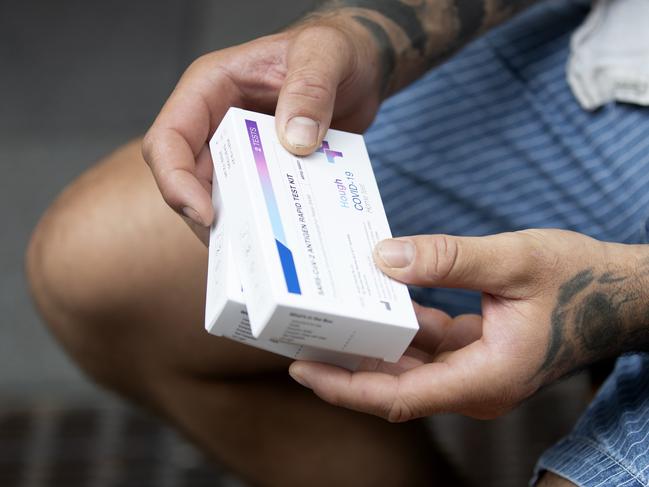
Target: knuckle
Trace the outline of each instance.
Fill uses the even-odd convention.
[[[155,146],[154,137],[151,129],[145,135],[142,141],[141,146],[141,152],[143,157],[147,164],[151,165],[153,157],[154,147]]]
[[[321,22],[317,24],[312,24],[299,31],[294,44],[294,49],[306,49],[306,53],[312,51],[321,53],[335,55],[337,58],[351,42],[351,38],[346,29],[342,27],[340,23],[331,21],[327,22]]]
[[[304,68],[293,72],[288,76],[285,82],[285,91],[287,95],[308,99],[317,102],[326,102],[334,98],[335,95],[334,90],[324,74],[320,73],[308,68]]]
[[[175,196],[175,188],[179,186],[179,169],[175,168],[171,168],[160,172],[156,180],[160,192],[165,202],[175,209],[177,209],[177,202]]]
[[[520,261],[517,267],[517,271],[513,277],[517,281],[530,281],[538,280],[544,276],[554,274],[558,269],[560,265],[560,261],[559,257],[551,248],[547,239],[543,233],[535,230],[525,230],[516,233],[514,255],[520,256]]]
[[[334,406],[341,407],[350,407],[351,404],[348,396],[348,392],[352,387],[352,379],[350,378],[344,385],[343,387],[323,387],[315,384],[312,390],[322,400]]]
[[[428,255],[423,264],[423,269],[424,277],[430,281],[438,281],[446,279],[452,272],[458,259],[459,249],[457,240],[449,236],[442,235],[432,237],[427,250]]]
[[[524,230],[513,234],[521,238],[516,239],[521,251],[528,255],[531,259],[536,261],[541,260],[547,255],[548,242],[543,233],[535,230]]]
[[[339,407],[344,406],[344,402],[341,395],[338,393],[332,392],[325,390],[315,390],[317,396],[318,396],[324,401],[334,406]]]
[[[399,396],[391,402],[387,411],[386,418],[388,422],[393,423],[401,423],[409,420],[413,418],[412,411],[405,399]]]
[[[212,66],[214,62],[214,53],[208,53],[200,56],[191,62],[185,71],[185,74],[191,74],[195,72],[202,72]]]

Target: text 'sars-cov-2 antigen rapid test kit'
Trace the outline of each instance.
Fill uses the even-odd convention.
[[[276,135],[274,117],[231,107],[209,143],[215,171],[213,199],[218,218],[210,233],[208,280],[205,324],[208,331],[292,358],[328,362],[354,370],[363,356],[394,362],[399,359],[417,332],[418,325],[406,286],[387,277],[374,264],[372,252],[377,242],[392,237],[362,136],[332,129],[328,131],[321,147],[308,157],[296,156],[284,149]]]

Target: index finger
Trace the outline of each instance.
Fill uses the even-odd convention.
[[[152,171],[157,184],[166,202],[175,210],[182,213],[203,225],[210,225],[214,215],[210,194],[199,180],[205,177],[206,168],[197,168],[196,162],[208,139],[215,129],[229,107],[238,101],[237,90],[230,79],[215,66],[207,65],[215,63],[206,57],[195,62],[184,74],[147,134],[143,143],[143,154]]]
[[[477,341],[456,352],[450,352],[444,362],[433,362],[410,370],[398,376],[377,372],[351,372],[331,365],[309,362],[294,362],[290,368],[291,376],[300,383],[312,389],[319,397],[332,404],[382,417],[392,422],[401,422],[441,412],[468,412],[478,417],[488,417],[493,415],[492,406],[488,400],[496,393],[502,376],[493,365],[488,363],[488,354],[482,341]]]

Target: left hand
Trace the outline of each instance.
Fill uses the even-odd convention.
[[[442,412],[457,412],[478,418],[494,418],[510,410],[544,385],[590,363],[631,350],[646,350],[649,345],[649,252],[647,246],[604,243],[574,232],[555,230],[528,230],[483,237],[456,237],[440,235],[406,237],[380,242],[375,252],[375,262],[390,277],[412,285],[474,289],[482,292],[482,315],[463,315],[453,318],[438,310],[415,306],[421,329],[407,353],[395,364],[367,359],[359,371],[353,373],[330,365],[310,362],[294,362],[290,369],[291,376],[329,403],[373,414],[398,422]]]

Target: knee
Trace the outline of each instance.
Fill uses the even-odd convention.
[[[27,248],[25,260],[26,274],[33,300],[45,325],[70,357],[92,381],[125,395],[138,398],[137,389],[132,382],[133,373],[125,373],[124,355],[127,347],[119,321],[111,320],[106,303],[112,299],[101,260],[103,248],[96,227],[101,222],[87,215],[101,210],[84,206],[88,203],[73,182],[71,187],[65,190],[43,216],[34,230]]]
[[[96,286],[101,280],[95,265],[96,255],[93,251],[93,226],[97,223],[89,219],[83,220],[82,200],[74,182],[71,187],[67,188],[41,218],[33,232],[26,253],[25,265],[28,282],[36,305],[46,322],[59,337],[63,327],[73,324],[79,316],[97,309],[95,306],[99,304],[99,291]]]
[[[100,165],[88,171],[64,190],[44,214],[34,230],[26,251],[25,264],[27,278],[34,301],[45,323],[67,350],[86,370],[96,368],[93,362],[99,362],[104,357],[97,357],[98,350],[120,344],[114,343],[122,335],[116,328],[114,317],[125,297],[124,289],[115,285],[115,274],[121,272],[117,265],[124,250],[120,248],[121,231],[116,226],[116,220],[122,209],[112,203],[119,199],[106,188],[105,170]],[[125,157],[124,151],[136,152],[136,145],[132,144],[113,156]]]
[[[44,323],[72,357],[92,376],[100,380],[100,374],[96,374],[88,345],[96,340],[91,336],[98,331],[91,316],[99,311],[99,299],[100,291],[97,286],[100,276],[92,274],[94,257],[90,251],[93,245],[91,231],[86,233],[83,229],[93,225],[92,221],[83,222],[81,214],[82,210],[74,183],[70,188],[66,189],[42,217],[33,232],[25,255],[25,267],[27,278],[33,299]]]

